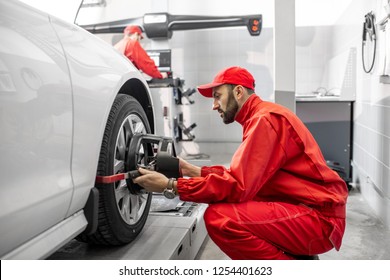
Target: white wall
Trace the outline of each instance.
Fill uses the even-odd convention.
[[[170,0],[168,12],[172,14],[211,15],[221,16],[226,15],[263,14],[263,29],[259,37],[251,37],[245,27],[186,31],[176,32],[169,42],[173,56],[173,70],[175,74],[184,78],[188,87],[195,87],[200,84],[211,82],[217,72],[226,67],[237,65],[247,68],[253,75],[256,81],[256,93],[265,99],[272,99],[273,93],[273,32],[271,27],[273,23],[273,1],[262,0],[258,1],[235,1],[231,0],[225,1],[220,0],[216,1],[201,0],[197,1],[188,1]],[[236,123],[228,125],[223,124],[218,114],[211,110],[211,100],[196,94],[194,96],[195,104],[187,107],[190,113],[184,115],[188,124],[195,122],[199,125],[194,131],[198,142],[240,142],[242,135],[241,126]]]
[[[384,15],[383,5],[386,0],[354,0],[345,12],[332,28],[330,57],[334,57],[346,51],[351,47],[357,47],[357,67],[356,100],[354,108],[354,129],[353,152],[354,180],[360,187],[364,197],[382,220],[390,229],[390,85],[379,83],[380,61],[385,57],[383,51],[377,47],[377,56],[373,72],[367,75],[363,70],[361,55],[362,26],[365,14],[371,11],[375,13],[378,22]],[[378,45],[383,42],[384,36],[377,29],[378,39]]]
[[[353,157],[355,167],[355,179],[360,185],[364,196],[372,207],[390,229],[390,85],[379,83],[379,70],[380,60],[383,59],[383,52],[378,48],[376,64],[371,74],[367,74],[363,71],[361,59],[358,60],[357,95],[355,110]],[[355,45],[358,50],[358,58],[361,58],[361,32],[364,15],[371,10],[378,16],[382,11],[382,0],[361,1],[354,1],[354,5],[350,9],[351,13],[347,13],[339,23],[340,27],[339,31],[335,33],[335,37],[340,47],[334,47],[335,52],[348,42]],[[377,31],[379,45],[384,39],[383,34]],[[358,33],[353,37],[352,30]],[[351,18],[351,14],[357,15]],[[377,20],[382,19],[379,16]]]
[[[347,55],[352,47],[357,49],[356,101],[354,107],[353,162],[353,180],[361,190],[363,196],[381,219],[390,229],[390,85],[379,83],[380,66],[385,54],[381,48],[377,47],[376,61],[372,73],[368,74],[363,71],[361,43],[364,15],[371,11],[375,13],[378,23],[384,16],[384,4],[388,0],[355,0],[344,6],[345,10],[339,9],[339,5],[331,1],[323,0],[316,0],[317,8],[313,7],[305,13],[301,12],[297,19],[301,17],[313,17],[304,24],[300,24],[297,28],[297,93],[308,93],[319,86],[330,88],[336,84],[340,74],[334,75],[335,71],[345,70],[345,65],[339,58]],[[338,13],[338,18],[334,18],[330,24],[326,24],[317,19],[312,15],[321,14],[332,15],[333,10]],[[384,37],[377,29],[378,39],[378,46],[383,43]],[[308,9],[310,4],[302,5],[300,9]],[[311,0],[296,0],[297,2]],[[337,141],[337,135],[334,135],[335,141]]]
[[[339,56],[332,55],[333,43],[333,31],[337,22],[346,11],[351,4],[353,0],[296,0],[296,93],[299,95],[309,95],[321,87],[328,90],[332,89],[333,93],[340,93],[343,78],[346,65],[340,65],[340,60],[345,60],[343,63],[347,62],[349,48],[346,53]]]

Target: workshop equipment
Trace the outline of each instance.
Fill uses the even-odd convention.
[[[365,20],[363,24],[362,46],[362,62],[363,68],[366,73],[370,73],[372,70],[374,66],[376,55],[376,36],[375,17],[373,13],[374,12],[370,12],[365,15]],[[369,42],[373,44],[371,57],[369,58],[370,60],[369,67],[366,66],[365,62],[365,58],[367,42]],[[370,40],[367,40],[367,36],[368,38]]]
[[[259,36],[262,29],[262,14],[231,16],[210,16],[188,15],[174,15],[162,12],[163,13],[145,13],[142,17],[126,19],[96,24],[80,25],[82,27],[93,34],[104,33],[122,33],[124,28],[128,25],[132,24],[141,26],[149,39],[171,39],[173,31],[188,30],[229,27],[246,26],[250,36]],[[76,18],[74,23],[78,24]]]
[[[162,116],[168,123],[166,127],[164,123],[157,123],[158,128],[165,130],[160,132],[165,136],[172,136],[176,142],[181,142],[192,141],[196,138],[192,131],[197,126],[195,122],[188,126],[185,125],[183,113],[181,109],[181,105],[191,105],[196,102],[190,98],[197,90],[194,88],[184,88],[184,79],[170,77],[163,79],[152,79],[147,82],[151,90],[158,89],[162,90],[165,88],[172,88],[171,92],[164,91],[162,92],[153,92],[152,97],[161,96],[153,99],[157,116],[159,113],[159,108],[162,107]],[[154,50],[155,53],[162,52],[168,50]],[[174,98],[171,102],[169,97]],[[184,98],[186,101],[182,102]],[[180,145],[179,147],[179,154],[180,152]],[[164,98],[160,97],[164,96]]]
[[[144,234],[139,235],[137,242],[133,242],[127,246],[127,259],[195,259],[196,256],[207,235],[203,215],[207,208],[207,204],[201,204],[190,202],[181,201],[177,195],[174,199],[167,199],[164,195],[157,193],[152,196],[150,212],[144,228]],[[107,184],[114,183],[121,180],[126,180],[127,186],[132,194],[138,194],[145,191],[142,187],[133,183],[132,179],[140,175],[137,169],[140,167],[159,172],[170,178],[177,178],[182,177],[179,168],[179,160],[176,156],[176,152],[173,139],[169,137],[165,137],[148,134],[142,134],[138,133],[133,135],[129,145],[127,145],[127,157],[125,163],[125,171],[117,174],[104,176],[96,176],[96,183]],[[166,242],[161,242],[161,236],[166,236]]]
[[[142,192],[143,188],[137,184],[134,184],[132,180],[133,179],[141,175],[137,168],[141,168],[156,171],[163,174],[169,178],[177,178],[181,177],[179,165],[179,159],[177,158],[173,139],[168,137],[158,136],[150,134],[145,134],[136,133],[133,136],[128,147],[127,157],[125,167],[125,172],[112,175],[102,176],[96,176],[96,183],[109,184],[125,179],[129,190],[133,194],[137,194]]]

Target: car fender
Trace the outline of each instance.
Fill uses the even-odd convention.
[[[72,202],[68,214],[69,215],[84,207],[90,191],[94,185],[103,134],[111,107],[116,97],[119,92],[136,95],[136,97],[147,112],[149,119],[154,120],[153,107],[147,83],[139,71],[128,59],[118,52],[110,45],[94,35],[77,26],[69,24],[59,19],[51,17],[51,21],[58,35],[67,58],[73,92],[73,111],[74,119],[73,124],[72,173],[73,182],[75,187]]]

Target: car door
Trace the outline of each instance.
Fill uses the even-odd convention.
[[[69,207],[73,188],[70,167],[71,163],[73,118],[71,85],[66,60],[57,36],[51,25],[48,16],[16,1],[1,1],[0,7],[0,156],[0,257],[20,245],[52,227],[63,219]]]

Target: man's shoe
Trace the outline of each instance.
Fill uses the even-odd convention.
[[[295,256],[297,260],[319,260],[319,256],[317,255],[294,255],[294,258]]]

